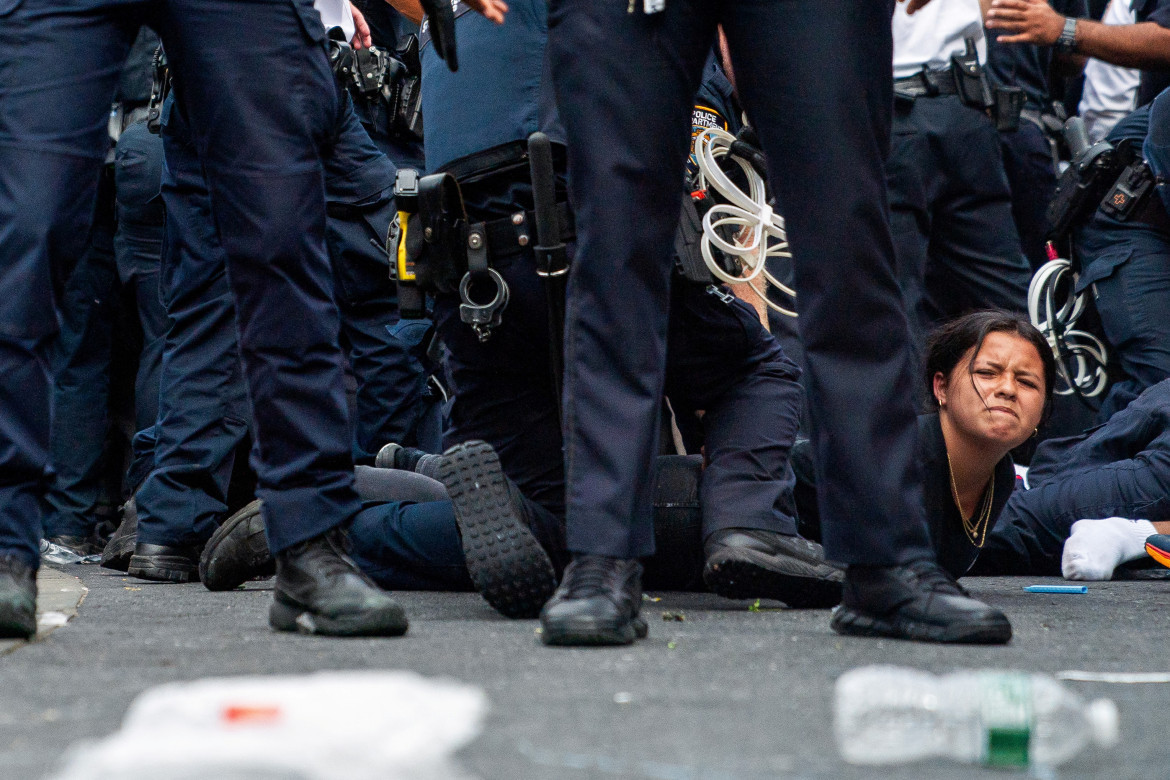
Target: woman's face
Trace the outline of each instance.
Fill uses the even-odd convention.
[[[1005,451],[1015,448],[1033,434],[1041,419],[1046,396],[1044,366],[1039,354],[1031,342],[1013,333],[993,332],[986,337],[972,365],[973,347],[955,366],[947,378],[940,372],[934,376],[934,393],[940,405],[940,413],[946,415],[956,430],[986,445],[997,445]]]

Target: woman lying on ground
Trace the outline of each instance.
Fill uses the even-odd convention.
[[[936,331],[928,342],[925,379],[932,410],[919,416],[919,461],[922,469],[926,514],[938,563],[955,578],[966,574],[992,535],[992,531],[1016,484],[1016,475],[1010,452],[1034,434],[1050,406],[1055,368],[1051,351],[1041,334],[1025,319],[1003,311],[980,311],[957,318]],[[802,536],[818,538],[811,460],[806,442],[799,442],[792,455],[797,478],[797,501]]]
[[[1146,539],[1154,534],[1170,534],[1170,379],[1154,386],[1103,425],[1075,437],[1045,441],[1038,448],[1027,476],[1031,490],[1015,483],[1009,450],[1026,440],[1043,418],[1051,399],[1055,366],[1045,341],[1029,323],[1011,314],[981,311],[952,321],[932,337],[928,350],[926,380],[939,412],[920,416],[920,457],[924,478],[924,496],[933,541],[940,563],[953,575],[1061,575],[1074,580],[1110,580],[1117,565],[1146,556]],[[800,442],[794,451],[802,534],[811,539],[818,536],[808,521],[816,501],[808,501],[808,454]]]

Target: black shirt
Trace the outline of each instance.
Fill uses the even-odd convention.
[[[953,498],[949,465],[940,420],[936,413],[919,416],[919,456],[923,471],[924,501],[931,539],[939,564],[953,576],[960,577],[970,569],[981,550],[973,544],[964,529],[961,516]],[[987,530],[990,531],[1007,502],[1016,482],[1014,465],[1010,455],[1005,455],[997,464],[993,473],[994,493]],[[983,508],[982,496],[976,509]]]
[[[950,473],[939,416],[934,413],[918,416],[918,460],[922,467],[926,516],[933,547],[939,564],[956,578],[965,574],[975,562],[980,550],[972,543],[964,530],[961,517],[952,495]],[[796,479],[795,497],[798,515],[798,529],[802,536],[820,541],[820,526],[815,497],[815,481],[811,448],[807,440],[800,440],[793,446],[791,460]],[[1016,478],[1014,464],[1009,454],[995,466],[993,477],[995,487],[988,527],[990,533],[1015,486]],[[982,509],[982,497],[978,505]]]

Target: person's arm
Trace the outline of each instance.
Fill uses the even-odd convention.
[[[371,31],[361,11],[351,2],[349,6],[355,26],[355,34],[351,42],[352,47],[355,49],[369,48],[372,44]]]
[[[495,23],[502,24],[509,7],[503,0],[464,0],[465,4]],[[386,0],[390,5],[416,24],[420,24],[424,16],[424,10],[419,0]]]
[[[413,23],[417,25],[421,24],[424,14],[422,7],[419,0],[385,0],[388,4]]]
[[[1094,58],[1119,66],[1144,69],[1170,69],[1170,30],[1155,22],[1143,22],[1131,25],[1107,25],[1084,18],[1078,19],[1076,33],[1076,52],[1081,55]],[[993,0],[987,23],[989,29],[1003,31],[1011,34],[998,36],[997,40],[1004,43],[1023,43],[1046,46],[1055,44],[1063,29],[1066,18],[1054,10],[1043,0]]]

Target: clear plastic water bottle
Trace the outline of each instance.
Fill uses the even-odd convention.
[[[1024,672],[964,671],[942,676],[894,666],[870,666],[849,671],[836,681],[835,732],[841,754],[849,763],[870,765],[897,764],[943,756],[960,762],[1005,767],[1054,767],[1066,762],[1091,743],[1106,747],[1117,744],[1119,720],[1116,704],[1103,698],[1088,704],[1049,676]]]

